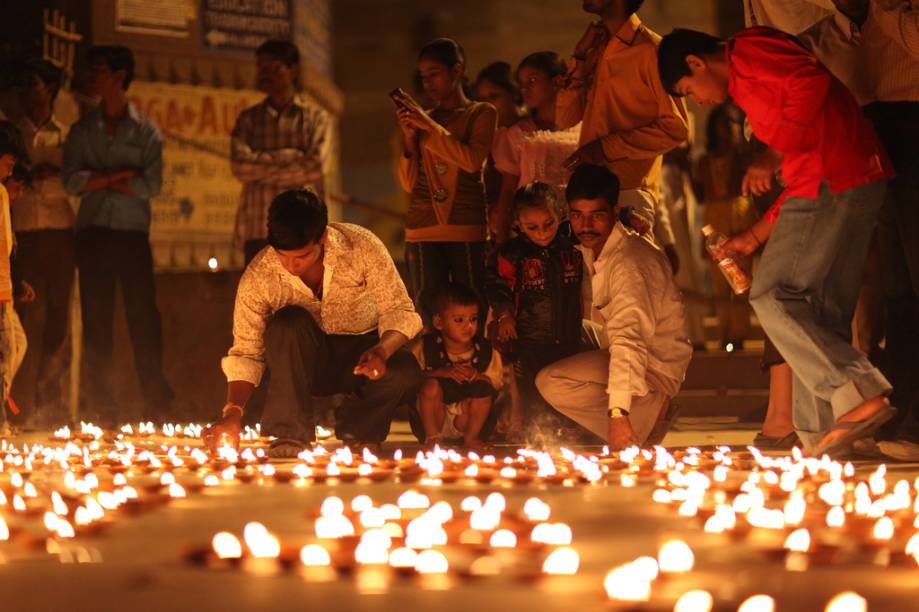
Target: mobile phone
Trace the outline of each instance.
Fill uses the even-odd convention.
[[[389,96],[395,105],[399,108],[405,108],[405,105],[401,101],[402,98],[411,98],[402,88],[395,88],[389,92]]]

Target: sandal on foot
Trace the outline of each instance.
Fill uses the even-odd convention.
[[[829,433],[835,431],[845,431],[844,435],[836,440],[814,449],[813,456],[820,457],[826,454],[832,456],[849,451],[855,441],[872,436],[885,423],[894,417],[897,410],[891,406],[884,406],[865,420],[857,421],[840,421],[834,424]]]
[[[271,441],[268,451],[268,457],[278,459],[290,459],[297,458],[298,455],[307,448],[307,444],[303,441],[291,438],[278,438]]]
[[[919,462],[919,444],[908,440],[895,440],[891,441],[882,441],[877,444],[878,450],[882,456],[898,461],[905,462]]]
[[[790,450],[797,446],[801,446],[800,440],[795,431],[792,432],[782,437],[771,437],[767,436],[760,431],[755,437],[752,445],[760,450]]]

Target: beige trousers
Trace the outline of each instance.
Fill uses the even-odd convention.
[[[536,379],[537,388],[547,402],[560,412],[604,440],[608,438],[608,396],[607,391],[610,354],[608,350],[601,349],[580,353],[550,365],[540,371]],[[656,423],[661,411],[679,390],[679,382],[648,370],[647,377],[649,393],[642,397],[633,397],[629,418],[633,429],[640,443],[644,444]]]

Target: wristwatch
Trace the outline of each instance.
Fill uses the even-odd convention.
[[[608,418],[619,418],[628,417],[629,413],[625,409],[618,407],[613,407],[608,410]]]

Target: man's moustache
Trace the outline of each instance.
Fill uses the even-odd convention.
[[[587,237],[599,237],[599,233],[587,232],[582,232],[584,233],[580,233],[576,234],[578,238]]]

